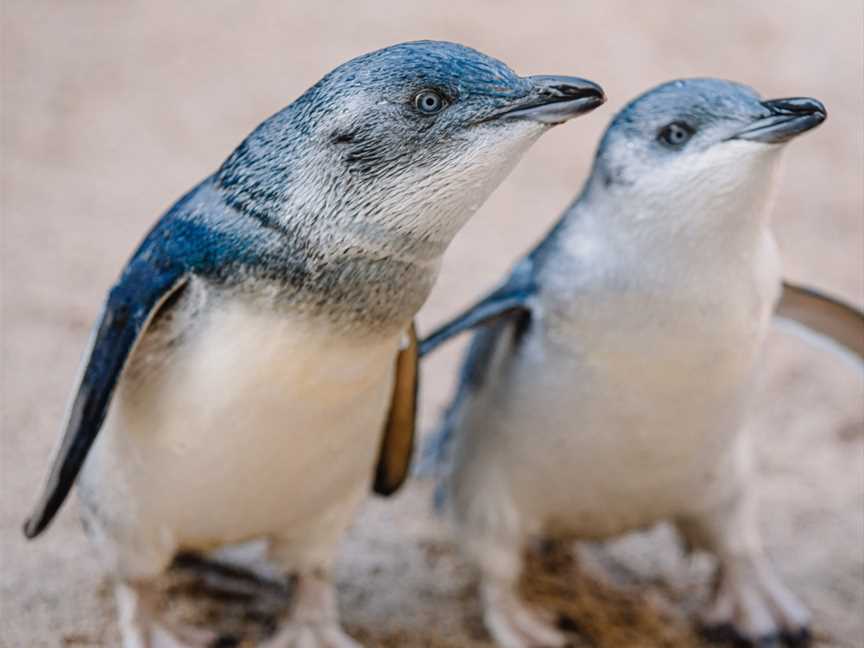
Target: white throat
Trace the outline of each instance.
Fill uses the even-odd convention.
[[[587,194],[580,218],[585,217],[617,239],[628,241],[636,248],[650,247],[651,254],[695,255],[704,260],[738,254],[749,254],[768,230],[779,165],[781,148],[742,141],[730,141],[666,164],[626,186],[592,187]]]

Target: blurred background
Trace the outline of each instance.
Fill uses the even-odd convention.
[[[40,485],[87,336],[106,290],[145,231],[178,196],[213,170],[256,124],[291,101],[334,66],[358,54],[401,41],[425,38],[459,41],[502,59],[521,74],[572,73],[602,82],[609,96],[608,105],[543,137],[456,240],[449,252],[438,285],[419,317],[421,330],[428,330],[490,287],[545,231],[581,187],[597,141],[611,116],[628,100],[659,82],[678,77],[717,76],[751,84],[767,97],[807,95],[824,100],[830,115],[823,127],[790,145],[773,219],[788,277],[831,291],[860,306],[864,301],[864,7],[862,0],[803,1],[525,2],[314,2],[240,1],[144,2],[5,0],[2,4],[2,439],[0,458],[0,646],[115,646],[117,638],[111,597],[71,504],[39,542],[26,545],[19,529]],[[818,646],[864,646],[864,381],[861,370],[780,331],[769,340],[756,415],[761,520],[768,550],[789,584],[814,611]],[[339,567],[340,599],[347,628],[369,646],[488,647],[479,618],[474,577],[429,511],[427,486],[414,484],[393,501],[369,501],[347,540]],[[598,547],[582,547],[578,564],[557,565],[562,582],[535,592],[575,616],[574,646],[700,646],[686,618],[708,592],[709,561],[685,558],[670,530],[663,527]],[[428,433],[448,398],[460,345],[453,345],[424,365],[421,428]],[[612,581],[593,573],[599,563],[614,566]],[[240,613],[235,637],[254,636]]]

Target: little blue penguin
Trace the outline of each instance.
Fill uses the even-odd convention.
[[[503,63],[457,43],[422,41],[396,45],[361,56],[334,69],[294,102],[259,125],[213,174],[187,193],[155,224],[111,288],[96,325],[43,496],[25,526],[27,537],[37,536],[51,521],[76,480],[85,527],[114,578],[124,646],[131,648],[185,645],[191,637],[155,618],[154,582],[179,552],[205,552],[256,539],[267,540],[271,561],[296,580],[294,611],[266,644],[272,648],[357,646],[340,627],[330,573],[338,543],[371,483],[379,494],[394,492],[406,474],[414,430],[417,354],[412,319],[430,292],[449,242],[526,150],[545,130],[604,103],[601,87],[578,77],[518,76]]]
[[[565,635],[522,601],[516,587],[526,540],[539,535],[602,539],[668,519],[675,522],[691,546],[715,552],[719,563],[719,586],[704,619],[710,625],[731,625],[743,639],[767,644],[781,636],[806,639],[809,615],[771,569],[761,545],[749,480],[751,455],[745,425],[760,353],[773,314],[795,319],[860,358],[864,355],[864,318],[859,310],[799,286],[783,285],[777,249],[770,227],[770,204],[783,144],[821,124],[827,115],[822,103],[805,97],[762,101],[754,90],[736,83],[707,78],[668,82],[635,99],[614,118],[603,137],[585,187],[545,239],[517,265],[500,288],[422,342],[421,355],[460,332],[478,326],[465,357],[457,393],[423,461],[440,467],[438,497],[467,553],[480,566],[485,623],[499,645],[509,648],[565,645]]]

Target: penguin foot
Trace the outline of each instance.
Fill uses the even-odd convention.
[[[154,625],[150,631],[150,643],[144,645],[148,648],[208,648],[218,641],[219,637],[217,633],[201,629],[182,628],[171,631],[159,625]]]
[[[262,644],[262,648],[363,648],[361,644],[354,640],[341,629],[338,619],[338,613],[334,588],[328,574],[322,570],[299,574],[296,581],[295,600],[291,618],[279,628],[274,636]]]
[[[798,648],[809,645],[811,637],[809,626],[809,613],[793,594],[786,589],[766,560],[753,560],[744,568],[740,565],[723,569],[714,599],[707,610],[702,614],[701,623],[706,637],[727,641],[731,639],[742,645],[758,648],[779,648],[783,645]]]
[[[216,633],[209,630],[183,627],[170,630],[157,621],[156,591],[152,582],[119,582],[115,588],[120,628],[123,648],[208,648],[219,638]]]
[[[336,624],[288,623],[280,628],[276,635],[261,645],[262,648],[362,648],[362,645],[350,637]]]
[[[193,648],[187,644],[182,642],[165,629],[159,626],[152,626],[146,629],[142,628],[124,628],[121,630],[122,634],[122,642],[123,648]]]
[[[566,636],[557,629],[550,618],[545,618],[543,613],[535,610],[522,600],[513,588],[487,584],[483,586],[484,619],[486,626],[496,643],[502,648],[560,648],[567,644]]]

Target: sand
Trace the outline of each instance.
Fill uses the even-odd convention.
[[[616,108],[655,83],[680,76],[718,76],[748,82],[768,96],[813,95],[825,101],[831,117],[822,128],[790,146],[776,205],[775,226],[788,275],[864,304],[864,6],[859,0],[823,2],[563,2],[532,3],[352,2],[77,2],[8,0],[2,4],[2,442],[0,456],[0,645],[17,648],[118,645],[112,598],[70,502],[45,537],[26,544],[19,530],[41,482],[86,339],[104,293],[146,228],[179,195],[212,170],[256,123],[289,102],[330,68],[352,56],[393,42],[426,37],[461,41],[498,56],[523,73],[576,73],[602,82],[610,98],[608,106],[543,138],[452,245],[436,288],[418,320],[426,331],[495,283],[513,259],[535,241],[576,193],[589,167],[593,146]],[[753,422],[758,443],[758,491],[767,550],[785,579],[814,611],[817,646],[864,646],[864,377],[859,369],[780,331],[769,340]],[[340,603],[348,630],[371,647],[490,648],[479,614],[475,576],[430,511],[428,485],[414,482],[393,500],[369,500],[343,546],[338,568]],[[575,646],[700,646],[689,620],[708,592],[711,560],[685,557],[668,526],[608,543],[534,558],[526,589],[533,598],[564,616]],[[279,591],[230,582],[232,594],[202,597],[202,575],[186,570],[166,578],[165,592],[173,614],[189,619],[220,618],[220,629],[248,645],[268,632],[286,604]],[[448,397],[460,345],[453,345],[425,363],[420,428],[428,433]]]

